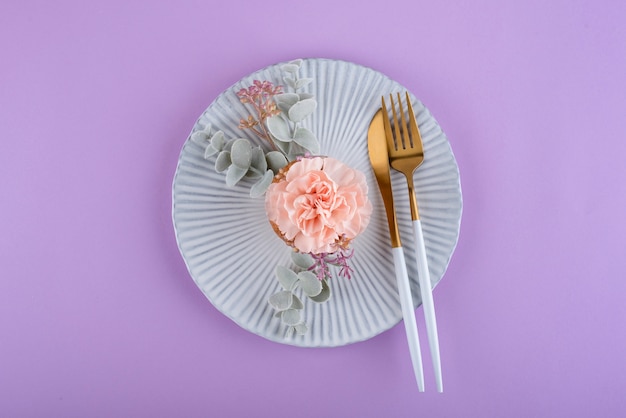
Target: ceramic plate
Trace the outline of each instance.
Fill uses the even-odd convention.
[[[247,76],[222,93],[198,119],[182,149],[173,184],[173,220],[179,249],[193,280],[214,306],[244,329],[276,342],[305,347],[324,347],[339,346],[369,339],[397,324],[402,318],[383,203],[369,162],[367,147],[367,131],[371,119],[380,106],[381,95],[406,91],[403,86],[374,70],[347,62],[323,59],[305,59],[299,76],[314,78],[307,91],[317,96],[318,106],[313,115],[304,120],[303,125],[317,134],[323,155],[331,156],[365,173],[374,210],[369,227],[353,243],[355,253],[351,265],[356,272],[350,280],[334,277],[330,282],[333,297],[321,305],[304,298],[304,314],[309,330],[305,336],[286,336],[286,326],[275,316],[267,298],[281,289],[274,272],[277,265],[290,265],[290,249],[274,233],[265,216],[264,200],[249,198],[249,184],[244,182],[232,188],[226,187],[223,174],[215,171],[214,160],[203,159],[204,147],[191,140],[191,134],[209,124],[232,138],[245,136],[254,141],[258,139],[237,128],[240,118],[248,114],[235,93],[256,80],[267,80],[283,85],[280,64],[273,65]],[[425,161],[415,174],[416,192],[420,209],[431,278],[434,286],[441,280],[457,243],[462,209],[462,198],[458,168],[448,140],[439,125],[422,103],[410,95],[424,142]],[[402,239],[416,307],[421,304],[415,265],[414,244],[405,182],[399,173],[391,172]]]

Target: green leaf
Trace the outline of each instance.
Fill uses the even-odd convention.
[[[290,291],[294,289],[299,279],[298,275],[290,269],[286,267],[278,265],[275,272],[279,282],[284,289]]]
[[[295,332],[295,327],[291,326],[289,326],[285,334],[285,338],[289,338],[292,337]],[[281,316],[282,316],[282,311],[281,314],[280,312]]]
[[[215,165],[215,170],[220,173],[228,169],[231,165],[232,164],[230,156],[230,152],[226,151],[221,151],[223,152],[220,152],[216,160]]]
[[[287,159],[291,161],[296,160],[298,156],[302,156],[306,154],[307,150],[303,147],[295,142],[291,142],[290,144],[289,142],[289,148],[287,154]]]
[[[293,297],[292,306],[291,304],[290,309],[296,309],[301,310],[305,307],[304,306],[301,300],[294,294]]]
[[[286,166],[288,162],[284,155],[278,151],[269,151],[265,156],[267,163],[268,167],[276,174],[278,173],[280,169]]]
[[[313,133],[309,130],[305,128],[300,127],[296,130],[293,141],[298,144],[304,148],[308,150],[313,154],[319,154],[320,150],[319,142]]]
[[[252,149],[251,166],[260,171],[265,172],[268,168],[268,166],[263,149],[260,147],[256,147]]]
[[[321,292],[323,287],[321,279],[320,281],[315,274],[309,271],[305,271],[298,273],[299,285],[307,296],[312,297],[319,295]]]
[[[211,126],[212,125],[208,124],[202,129],[200,129],[192,133],[191,138],[192,141],[199,145],[204,146],[206,145],[206,142],[210,140],[211,134]]]
[[[273,137],[281,141],[286,142],[291,142],[292,138],[291,137],[289,126],[282,116],[278,115],[277,116],[273,116],[267,119],[267,126],[269,130]]]
[[[296,89],[300,89],[300,88],[304,87],[312,82],[314,80],[311,78],[301,78],[296,81],[295,86]]]
[[[300,122],[311,114],[315,109],[318,103],[313,99],[305,99],[294,104],[289,110],[288,115],[289,119],[293,122]]]
[[[253,179],[257,179],[261,178],[264,173],[262,173],[258,170],[253,168],[254,167],[250,167],[246,173],[245,176],[247,178]]]
[[[253,198],[257,198],[263,195],[267,190],[271,184],[273,180],[274,176],[274,172],[271,170],[267,170],[263,176],[251,187],[250,192],[250,196]]]
[[[232,164],[228,169],[226,175],[226,182],[227,186],[232,187],[235,185],[244,177],[248,170],[238,167]]]
[[[298,72],[299,68],[300,67],[294,64],[289,63],[281,66],[281,70],[285,72],[294,73]]]
[[[298,69],[300,68],[303,62],[303,60],[301,59],[297,59],[290,61],[289,64],[292,64],[298,67]]]
[[[294,328],[297,335],[304,335],[307,333],[308,329],[307,325],[303,322],[295,325]]]
[[[288,309],[284,311],[283,311],[281,315],[281,320],[282,318],[283,323],[293,326],[301,322],[300,311],[293,309]]]
[[[284,76],[286,77],[283,77],[284,82],[290,86],[291,88],[295,89],[296,82],[294,78],[292,77]]]
[[[202,146],[206,145],[207,141],[209,140],[210,136],[207,132],[201,131],[195,131],[191,136],[191,140],[197,144]]]
[[[208,159],[219,152],[220,151],[212,147],[213,146],[209,143],[206,147],[205,149],[204,158],[207,159]]]
[[[252,153],[250,166],[248,171],[246,174],[246,178],[257,179],[262,178],[265,174],[267,170],[267,162],[265,158],[265,154],[263,150],[260,146],[252,148]]]
[[[232,164],[237,167],[247,170],[250,166],[252,159],[252,148],[249,141],[243,138],[238,138],[240,139],[236,139],[231,148],[231,156]]]
[[[294,160],[289,158],[289,154],[293,145],[298,145],[291,142],[284,142],[276,139],[275,138],[274,143],[281,151],[281,152],[285,154],[287,160],[291,161]]]
[[[269,304],[277,310],[279,311],[283,311],[289,308],[292,304],[293,298],[293,294],[289,291],[282,291],[272,295],[269,299]]]
[[[293,251],[291,254],[291,258],[295,265],[303,269],[307,269],[313,266],[315,262],[313,258],[310,254]]]
[[[233,145],[235,141],[236,143],[237,138],[235,139],[231,139],[227,141],[224,145],[222,149],[223,151],[227,151],[230,152],[232,148],[232,144]]]
[[[299,101],[299,95],[294,93],[285,93],[274,96],[274,99],[278,107],[282,112],[287,113],[292,106]]]
[[[224,132],[220,130],[211,136],[211,144],[214,148],[218,150],[222,150],[225,144],[225,137]]]
[[[314,301],[318,303],[322,303],[328,300],[331,296],[331,291],[326,280],[322,280],[322,290],[317,296],[311,297],[309,298]]]

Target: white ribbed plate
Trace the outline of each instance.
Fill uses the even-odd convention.
[[[284,325],[277,319],[267,301],[280,287],[274,275],[276,264],[290,265],[290,250],[273,232],[265,216],[263,199],[250,199],[248,183],[229,188],[224,184],[224,175],[214,170],[214,161],[203,159],[204,148],[188,138],[183,147],[173,183],[173,220],[179,247],[192,278],[214,306],[246,330],[277,342],[306,347],[339,346],[368,339],[392,327],[402,319],[397,293],[393,262],[382,200],[370,166],[367,150],[367,131],[371,119],[380,106],[382,95],[407,90],[401,85],[376,71],[347,62],[323,59],[305,59],[299,76],[315,78],[309,89],[318,101],[317,111],[302,124],[317,134],[324,155],[332,156],[365,173],[374,210],[368,229],[354,241],[355,254],[351,263],[356,273],[351,280],[333,278],[330,283],[333,295],[327,303],[317,304],[304,297],[304,315],[309,328],[308,335],[286,337]],[[462,208],[462,199],[458,167],[446,136],[430,113],[415,97],[411,97],[424,143],[425,161],[416,172],[415,180],[431,277],[435,284],[441,280],[457,242]],[[246,136],[257,142],[255,137],[237,128],[240,118],[248,115],[235,94],[239,89],[249,86],[253,80],[267,80],[283,85],[279,63],[247,76],[217,97],[195,124],[192,133],[210,123],[214,129],[222,129],[228,138]],[[416,307],[421,304],[415,266],[414,245],[405,181],[399,173],[392,172],[400,228]]]

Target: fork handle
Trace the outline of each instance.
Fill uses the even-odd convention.
[[[432,289],[426,254],[424,239],[420,219],[413,221],[416,245],[416,252],[417,270],[426,325],[430,351],[433,365],[437,389],[438,392],[443,392],[441,364],[437,326]]]
[[[415,311],[403,250],[402,246],[392,248],[397,282],[399,293],[404,323],[414,371],[419,391],[424,393],[424,380],[422,360],[417,325],[415,315]]]

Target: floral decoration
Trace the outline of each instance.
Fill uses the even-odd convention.
[[[300,91],[314,80],[298,77],[302,60],[295,60],[281,66],[284,81],[291,91],[286,93],[283,86],[267,81],[255,80],[251,86],[241,89],[235,94],[248,111],[248,115],[240,120],[238,127],[251,132],[259,140],[254,143],[245,137],[227,138],[222,130],[212,131],[210,125],[193,134],[192,139],[205,145],[205,159],[215,159],[215,170],[225,173],[226,186],[235,187],[243,178],[256,179],[250,188],[250,197],[255,198],[265,196],[266,215],[274,231],[291,249],[292,267],[276,266],[276,276],[283,290],[272,295],[268,301],[287,328],[287,334],[303,334],[307,332],[307,326],[302,317],[303,304],[296,291],[321,304],[331,297],[329,282],[335,270],[338,276],[350,279],[354,272],[349,263],[354,251],[350,246],[351,241],[366,229],[373,208],[367,197],[367,184],[362,173],[333,158],[320,156],[320,146],[314,133],[300,124],[316,110],[317,103],[313,95]]]

